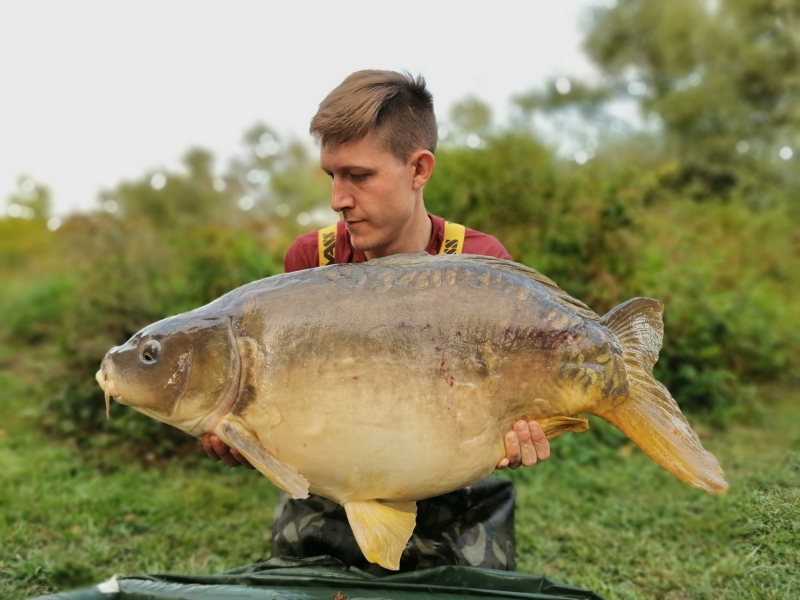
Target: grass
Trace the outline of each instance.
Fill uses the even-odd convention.
[[[517,483],[518,570],[547,576],[599,592],[609,599],[659,598],[780,599],[800,596],[800,389],[765,390],[765,417],[757,424],[733,427],[724,432],[701,431],[705,444],[719,458],[732,489],[726,496],[712,497],[678,482],[631,445],[602,444],[590,435],[566,436],[554,442],[555,457],[537,467],[508,474]],[[111,448],[105,455],[83,453],[67,442],[47,438],[35,426],[39,408],[21,382],[31,380],[29,366],[13,348],[0,344],[0,598],[23,598],[90,585],[112,576],[158,572],[211,573],[250,563],[269,555],[271,517],[277,490],[256,472],[230,469],[200,458],[202,453],[166,461],[127,461]],[[601,422],[592,422],[602,437],[613,437],[613,429]]]
[[[637,449],[625,444],[613,453],[609,447],[584,461],[555,459],[530,472],[517,474],[519,495],[517,517],[519,570],[548,576],[594,590],[610,599],[659,598],[741,598],[776,599],[800,597],[800,432],[800,394],[796,390],[770,406],[764,427],[735,427],[723,433],[703,436],[707,448],[716,454],[724,468],[731,490],[722,497],[711,496],[678,482]]]
[[[709,437],[708,444],[724,465],[732,490],[723,497],[712,497],[679,483],[630,445],[569,456],[565,453],[531,470],[514,474],[519,493],[517,513],[519,571],[545,575],[599,592],[609,598],[794,598],[800,596],[800,447],[795,426],[800,420],[800,393],[795,392],[773,407],[768,427],[740,427]],[[276,489],[254,472],[227,469],[209,461],[176,460],[150,466],[87,459],[70,446],[44,438],[33,426],[34,415],[15,380],[7,375],[0,378],[2,398],[0,452],[0,598],[24,598],[99,582],[114,574],[157,572],[212,573],[268,556],[271,515]],[[587,436],[572,447],[594,442]]]
[[[48,440],[33,429],[30,412],[23,410],[24,402],[8,398],[15,388],[8,378],[1,380],[3,433],[0,444],[0,598],[25,598],[58,590],[70,589],[105,580],[111,575],[171,571],[207,573],[258,560],[269,554],[270,525],[277,492],[271,485],[258,479],[252,472],[224,470],[209,462],[188,470],[178,460],[150,467],[140,464],[104,464],[84,459],[70,447]]]

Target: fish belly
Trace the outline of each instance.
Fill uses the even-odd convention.
[[[481,387],[469,381],[437,381],[428,373],[418,373],[416,377],[405,368],[375,363],[361,365],[355,364],[335,369],[309,366],[307,372],[293,373],[279,394],[267,394],[252,405],[244,416],[266,448],[282,461],[292,465],[309,480],[312,492],[343,502],[352,499],[416,500],[441,494],[474,483],[489,475],[504,453],[501,426],[503,414],[495,414]]]

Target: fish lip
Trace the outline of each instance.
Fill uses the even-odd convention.
[[[234,361],[232,381],[227,393],[219,407],[204,418],[188,432],[191,434],[199,437],[214,430],[220,421],[229,414],[239,395],[243,367],[236,336],[233,329],[233,319],[229,316],[229,331]]]
[[[110,420],[110,399],[112,398],[117,402],[122,404],[122,397],[112,377],[113,367],[106,356],[103,360],[100,368],[95,375],[95,379],[104,393],[105,398],[106,416]]]

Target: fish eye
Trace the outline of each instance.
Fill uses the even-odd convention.
[[[161,351],[161,345],[157,340],[151,339],[144,344],[140,357],[141,361],[146,364],[153,364],[157,362]]]

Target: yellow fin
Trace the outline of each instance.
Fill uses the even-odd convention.
[[[570,432],[581,432],[585,431],[590,427],[586,419],[564,416],[555,416],[538,421],[541,425],[547,439],[550,440],[562,434]]]
[[[217,433],[223,441],[243,454],[248,460],[255,467],[274,484],[291,495],[294,499],[307,498],[309,494],[309,482],[292,466],[279,460],[273,456],[262,446],[257,437],[242,425],[223,419],[218,428]]]
[[[395,570],[399,569],[401,555],[415,527],[416,515],[416,502],[392,502],[373,500],[352,500],[344,503],[344,507],[357,542],[366,559],[387,569]]]
[[[712,493],[724,493],[728,487],[719,464],[715,457],[704,449],[697,435],[692,429],[667,389],[653,377],[651,369],[657,360],[663,336],[662,302],[647,298],[635,298],[613,309],[600,319],[600,324],[606,327],[615,335],[621,346],[629,389],[626,397],[612,406],[595,413],[617,427],[655,461],[676,477],[689,484]]]

